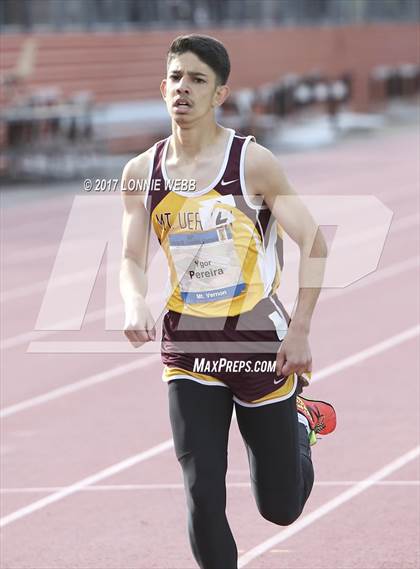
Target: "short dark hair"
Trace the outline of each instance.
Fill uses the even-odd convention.
[[[216,73],[217,82],[221,85],[226,84],[230,73],[230,62],[228,52],[222,43],[216,39],[209,36],[192,34],[180,36],[174,39],[168,51],[168,63],[174,55],[179,55],[188,52],[194,53],[200,60],[208,65]]]

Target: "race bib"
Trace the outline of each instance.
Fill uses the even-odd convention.
[[[243,281],[240,261],[234,246],[231,226],[227,224],[204,231],[185,233],[169,234],[169,246],[175,269],[177,274],[180,291],[183,301],[187,303],[205,303],[238,296],[245,290],[246,286]],[[217,212],[215,218],[213,224],[217,219]]]

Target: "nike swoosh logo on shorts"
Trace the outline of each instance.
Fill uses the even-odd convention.
[[[285,377],[283,376],[278,380],[273,380],[274,384],[278,384],[284,381],[285,379]]]
[[[233,183],[239,180],[237,179],[225,182],[222,178],[221,185],[224,186],[225,186]]]

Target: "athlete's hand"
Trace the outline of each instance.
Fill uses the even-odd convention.
[[[125,314],[124,333],[132,345],[137,348],[149,341],[155,340],[156,334],[155,322],[144,300],[136,299],[136,300],[125,305]]]
[[[295,372],[299,375],[303,373],[312,371],[312,358],[308,338],[308,333],[290,328],[287,333],[282,342],[277,354],[276,363],[276,375],[286,377]],[[306,378],[301,377],[302,386],[307,386],[309,383]]]

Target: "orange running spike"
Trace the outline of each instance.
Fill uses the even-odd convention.
[[[336,427],[336,413],[332,405],[323,401],[311,400],[298,396],[296,399],[297,409],[308,421],[311,430],[317,434],[324,435],[328,434],[334,431]]]

